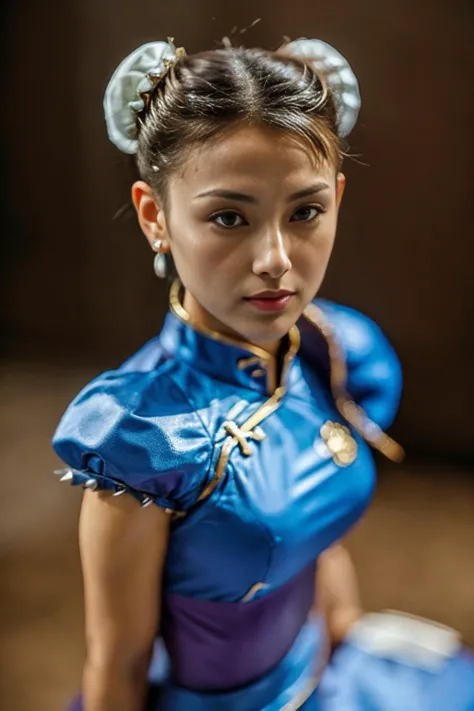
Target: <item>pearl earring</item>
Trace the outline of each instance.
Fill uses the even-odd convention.
[[[165,254],[161,251],[164,244],[164,240],[157,240],[153,243],[153,247],[157,252],[155,255],[153,265],[154,271],[157,277],[161,279],[166,279],[168,270],[167,265],[167,260]]]

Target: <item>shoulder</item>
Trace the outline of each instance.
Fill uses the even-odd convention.
[[[353,308],[322,299],[315,299],[313,303],[319,308],[328,321],[340,346],[344,351],[348,362],[359,361],[372,356],[376,353],[389,352],[394,355],[393,349],[384,333],[374,320]]]
[[[327,343],[322,345],[321,334],[326,328],[330,338],[336,342],[347,367],[347,390],[358,404],[364,409],[369,417],[381,427],[387,427],[392,421],[398,409],[402,390],[402,370],[397,354],[380,327],[369,317],[352,308],[317,298],[313,303],[322,315],[325,323],[319,324],[321,333],[315,333],[315,328],[310,332],[306,331],[306,350],[311,358],[328,370],[337,368],[337,363],[331,357]]]
[[[182,508],[192,503],[193,492],[200,489],[211,453],[211,439],[201,419],[172,374],[174,365],[172,361],[154,362],[146,347],[119,369],[103,373],[86,385],[70,404],[63,416],[53,437],[53,446],[59,457],[69,465],[82,484],[81,475],[95,479],[107,489],[120,484],[153,497],[158,503],[170,508]]]

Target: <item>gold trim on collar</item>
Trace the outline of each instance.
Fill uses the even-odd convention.
[[[394,440],[382,431],[380,427],[368,417],[362,408],[355,403],[346,389],[348,376],[345,356],[335,337],[332,326],[322,311],[315,304],[310,303],[303,312],[304,317],[320,332],[327,344],[330,362],[330,387],[338,411],[362,438],[393,462],[400,462],[404,459],[405,453],[402,447]]]
[[[176,279],[171,286],[169,300],[171,310],[178,319],[189,326],[195,331],[215,340],[247,351],[252,355],[244,366],[242,358],[237,365],[238,369],[242,370],[247,366],[254,363],[264,370],[267,378],[267,394],[272,395],[276,390],[278,385],[277,380],[277,359],[265,350],[248,342],[235,339],[196,323],[181,303],[180,294],[182,285],[179,279]],[[300,335],[298,327],[294,325],[288,333],[289,341],[289,347],[284,359],[281,375],[281,384],[284,384],[289,367],[300,346]]]

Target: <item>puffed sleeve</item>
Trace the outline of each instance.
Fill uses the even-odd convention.
[[[109,489],[117,493],[130,493],[144,505],[153,503],[173,511],[184,511],[194,504],[206,483],[212,455],[211,439],[198,415],[180,388],[166,375],[158,375],[154,372],[138,373],[111,371],[100,376],[83,389],[69,406],[62,418],[52,440],[53,448],[69,468],[62,473],[64,480],[93,489]]]
[[[391,424],[398,410],[402,389],[402,373],[400,363],[394,350],[382,331],[373,320],[354,309],[318,299],[314,303],[319,307],[330,323],[346,361],[347,371],[347,389],[355,402],[363,408],[369,418],[384,430]]]

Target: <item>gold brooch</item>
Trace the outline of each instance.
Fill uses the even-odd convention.
[[[358,446],[349,428],[336,422],[328,421],[321,428],[320,432],[321,436],[332,455],[335,463],[339,466],[343,467],[348,466],[353,463],[357,456]]]

